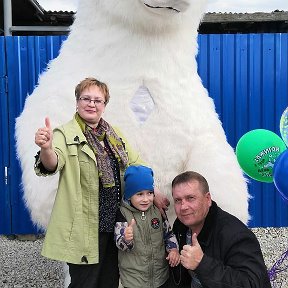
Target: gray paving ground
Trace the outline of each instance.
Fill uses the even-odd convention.
[[[64,285],[64,274],[62,269],[63,265],[58,262],[46,259],[40,255],[41,247],[43,242],[43,238],[38,238],[34,241],[22,241],[18,239],[10,240],[5,236],[0,236],[0,287],[3,288],[56,288],[62,288]],[[258,238],[263,251],[264,256],[267,267],[271,268],[276,261],[280,259],[281,255],[288,250],[288,228],[259,228],[255,229],[252,229]],[[288,288],[288,271],[286,270],[278,274],[276,279],[272,283],[273,288]],[[285,269],[285,265],[288,270],[288,259],[286,259],[278,269]]]
[[[288,228],[286,227],[284,228],[256,228],[252,229],[259,241],[261,246],[265,262],[268,269],[271,269],[277,261],[282,262],[278,267],[278,273],[276,273],[276,279],[271,282],[273,288],[288,288],[288,232]],[[286,252],[287,256],[280,261],[281,257]]]
[[[48,260],[40,255],[41,247],[43,242],[43,238],[40,238],[35,241],[8,240],[6,236],[0,236],[0,288],[38,288],[42,287],[49,288],[59,288],[64,286],[64,275],[62,269],[63,265],[59,262]]]

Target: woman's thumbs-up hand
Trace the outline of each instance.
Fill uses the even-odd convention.
[[[50,120],[47,116],[45,119],[45,126],[41,128],[39,128],[35,134],[35,141],[36,145],[43,149],[51,148],[52,146],[53,133],[52,130],[50,122]]]

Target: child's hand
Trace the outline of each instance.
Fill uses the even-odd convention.
[[[124,237],[126,242],[131,242],[133,239],[133,226],[134,226],[136,222],[133,218],[130,223],[126,228],[124,232]]]
[[[177,266],[180,262],[180,255],[178,250],[176,249],[171,249],[167,257],[166,256],[166,260],[170,261],[169,262],[169,264],[172,268],[173,267]]]

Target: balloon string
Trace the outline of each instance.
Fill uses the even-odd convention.
[[[288,268],[288,264],[284,265],[283,269],[282,267],[281,269],[280,266],[288,256],[288,249],[287,251],[283,253],[280,257],[268,271],[269,278],[271,282],[275,281],[277,277],[277,273],[278,274],[282,272],[287,270]],[[275,286],[273,285],[273,287],[277,287]]]

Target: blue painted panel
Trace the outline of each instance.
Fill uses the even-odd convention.
[[[223,85],[222,94],[223,92],[222,99],[222,106],[223,111],[220,116],[222,121],[223,127],[225,127],[225,130],[230,132],[227,134],[227,139],[229,143],[235,143],[236,139],[236,132],[235,128],[237,119],[236,120],[236,116],[235,109],[236,111],[235,88],[236,79],[234,74],[236,64],[234,60],[235,58],[235,37],[231,37],[231,35],[221,35],[222,39],[222,59],[224,59],[222,67],[222,79]]]
[[[18,161],[16,158],[14,128],[15,130],[15,120],[19,113],[23,109],[24,103],[27,93],[27,88],[31,75],[29,69],[27,56],[25,58],[25,52],[27,45],[27,37],[10,37],[6,37],[6,47],[8,52],[7,57],[8,82],[9,100],[9,129],[10,151],[11,159],[9,172],[13,179],[10,184],[11,200],[12,214],[11,212],[12,220],[12,234],[24,234],[37,233],[37,230],[33,226],[28,212],[25,206],[22,198],[23,194],[21,187],[21,172]]]
[[[229,143],[235,148],[240,137],[249,131],[259,128],[271,130],[280,136],[279,129],[280,116],[288,105],[288,78],[287,74],[288,64],[287,56],[288,34],[238,34],[216,35],[199,35],[199,48],[200,52],[198,57],[199,73],[211,97],[215,99],[216,109],[222,122]],[[279,227],[288,225],[288,205],[282,199],[273,184],[259,182],[251,179],[247,176],[249,180],[249,190],[252,198],[249,205],[249,209],[252,219],[250,223],[250,227]],[[221,73],[221,79],[214,73]],[[221,49],[220,54],[217,47]],[[201,51],[205,51],[205,55]]]
[[[59,52],[61,43],[67,37],[59,36],[50,37],[42,36],[16,36],[12,37],[6,37],[7,49],[8,84],[9,98],[9,133],[11,162],[10,169],[10,175],[13,175],[13,180],[10,184],[12,212],[12,234],[19,234],[38,233],[39,231],[33,226],[28,212],[23,201],[23,192],[21,188],[21,171],[18,160],[16,158],[15,143],[14,138],[15,120],[23,109],[27,95],[31,94],[38,81],[38,77],[46,68],[51,58],[55,58]]]
[[[279,120],[284,110],[286,109],[288,101],[288,48],[288,34],[275,34],[275,51],[276,55],[275,60],[275,101],[276,105],[275,110],[275,125],[274,129],[279,133]],[[280,197],[276,197],[275,227],[284,226],[282,223],[287,223],[288,215],[287,203],[284,203]]]
[[[11,219],[11,203],[9,185],[10,180],[8,176],[9,170],[9,150],[8,127],[8,104],[7,102],[8,98],[6,86],[7,81],[6,61],[5,42],[5,38],[1,37],[0,40],[0,136],[0,145],[1,149],[0,154],[0,234],[12,234]]]
[[[275,42],[274,35],[264,34],[263,37],[263,43],[262,50],[263,56],[262,73],[263,85],[262,94],[263,104],[262,108],[263,114],[263,128],[276,132],[274,128],[275,126],[275,75],[275,51],[274,46]],[[275,197],[277,196],[271,188],[272,184],[268,185],[263,185],[263,193],[265,196],[264,200],[262,203],[262,208],[265,212],[263,215],[263,226],[269,226],[270,219],[275,219]],[[273,209],[270,208],[273,207]]]
[[[210,51],[208,60],[210,64],[209,65],[210,69],[209,74],[209,82],[210,84],[208,89],[210,93],[210,95],[213,95],[216,108],[216,109],[220,116],[222,115],[222,84],[221,86],[222,80],[222,75],[221,71],[222,69],[221,60],[222,62],[221,53],[221,38],[217,35],[211,35],[209,43],[210,47],[209,46],[209,51]]]

